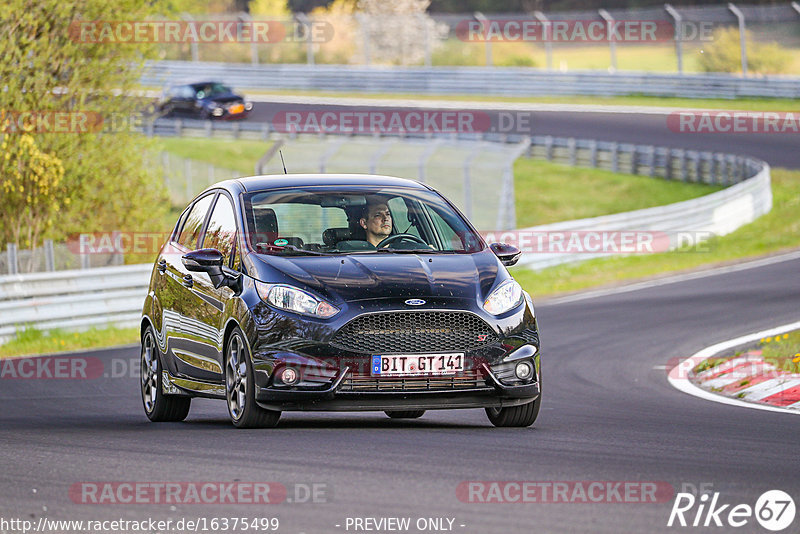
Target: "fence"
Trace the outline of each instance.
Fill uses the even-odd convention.
[[[0,252],[0,273],[14,274],[36,272],[49,272],[73,269],[88,269],[98,267],[121,265],[125,262],[123,255],[118,253],[110,253],[80,254],[65,243],[55,243],[51,240],[44,240],[42,247],[30,250],[26,249],[19,249],[12,243],[7,244],[5,252]]]
[[[265,150],[271,157],[254,164],[254,174],[281,174],[284,167],[272,144],[278,142],[288,169],[293,173],[359,173],[384,174],[415,179],[429,184],[450,198],[479,228],[510,229],[516,226],[513,196],[513,162],[528,149],[528,138],[522,137],[511,143],[499,143],[500,136],[480,136],[444,137],[420,136],[327,135],[323,134],[291,135],[272,132],[266,123],[232,123],[186,120],[159,119],[144,128],[151,135],[212,136],[260,139],[265,140]],[[242,175],[236,172],[201,162],[179,158],[173,155],[164,155],[162,165],[165,170],[165,179],[176,203],[183,204],[214,181]]]
[[[298,14],[292,18],[258,17],[271,19],[269,42],[201,42],[162,44],[162,57],[181,60],[238,62],[254,64],[286,63],[371,65],[375,64],[441,66],[452,65],[533,65],[542,61],[548,70],[568,68],[559,52],[571,47],[591,45],[607,49],[606,64],[596,68],[618,70],[627,45],[658,44],[674,49],[673,71],[683,73],[687,66],[687,55],[701,45],[709,29],[723,26],[753,32],[757,39],[786,41],[795,46],[799,45],[796,30],[800,20],[800,4],[793,2],[768,5],[727,4],[698,6],[655,6],[646,8],[491,14],[472,13],[450,14],[422,13],[381,15],[361,13],[335,16]],[[658,30],[653,43],[641,36],[615,35],[610,29],[633,22],[652,22]],[[253,17],[245,13],[213,16],[215,21],[221,18],[243,24],[251,22]],[[745,76],[748,72],[748,45],[740,39],[741,70]],[[572,31],[578,23],[600,29],[597,33]],[[183,19],[201,22],[212,17],[184,14]],[[553,26],[564,22],[571,31],[560,35]],[[522,24],[530,31],[522,36]]]
[[[290,90],[386,93],[435,94],[443,95],[464,94],[507,96],[571,95],[614,96],[635,94],[649,96],[695,98],[800,98],[800,77],[777,76],[746,78],[728,74],[669,74],[622,72],[611,73],[598,71],[570,72],[551,72],[519,67],[493,67],[490,75],[482,67],[408,67],[388,69],[375,67],[316,65],[258,65],[162,61],[148,63],[140,82],[148,86],[156,86],[196,79],[199,71],[205,78],[223,80],[234,87],[261,90]]]

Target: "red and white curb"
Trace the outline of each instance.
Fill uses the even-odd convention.
[[[749,351],[720,365],[699,373],[695,378],[703,387],[690,380],[691,371],[705,360],[727,349],[800,328],[800,321],[776,327],[719,343],[703,349],[672,368],[668,377],[669,383],[678,390],[694,396],[719,403],[769,411],[775,411],[800,415],[800,374],[785,373],[776,369],[762,359],[760,351]],[[721,389],[719,394],[703,388]]]

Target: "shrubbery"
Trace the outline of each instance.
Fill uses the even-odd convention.
[[[718,29],[713,34],[713,40],[703,48],[699,61],[700,68],[706,72],[741,72],[740,34],[736,27]],[[752,32],[745,32],[748,66],[748,71],[765,74],[771,74],[782,73],[786,71],[791,61],[791,53],[776,43],[761,43],[754,40]]]

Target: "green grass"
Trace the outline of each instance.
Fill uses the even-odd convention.
[[[760,346],[762,350],[762,356],[765,361],[773,365],[779,370],[792,373],[796,373],[800,372],[800,330],[796,330],[791,332],[775,336],[766,337],[760,341]]]
[[[575,291],[592,287],[617,284],[626,281],[720,264],[792,249],[800,248],[800,171],[781,169],[772,169],[773,208],[771,212],[725,236],[712,238],[697,249],[681,250],[664,253],[596,259],[576,264],[557,266],[536,272],[519,267],[513,270],[514,277],[535,297]]]
[[[242,140],[235,140],[225,141],[220,139],[210,138],[159,138],[158,143],[158,148],[175,154],[181,157],[210,163],[218,167],[239,171],[244,176],[249,176],[253,174],[255,164],[272,145],[272,141]]]
[[[139,328],[119,328],[115,327],[101,328],[94,328],[81,332],[68,332],[60,329],[56,329],[44,332],[32,327],[27,327],[17,332],[14,338],[4,344],[0,345],[0,358],[15,356],[47,354],[69,351],[117,346],[138,342]]]
[[[599,216],[678,202],[712,193],[722,187],[699,184],[687,184],[642,176],[626,175],[604,170],[566,166],[545,161],[519,158],[514,165],[517,222],[517,226],[521,228],[554,222]]]

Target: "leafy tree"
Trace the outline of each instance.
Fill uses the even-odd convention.
[[[0,200],[0,220],[2,227],[7,229],[12,242],[18,246],[29,247],[37,242],[39,237],[53,222],[53,214],[58,213],[62,205],[68,206],[70,201],[63,186],[64,170],[62,163],[57,157],[40,151],[36,145],[33,136],[25,133],[18,136],[6,135],[0,145],[0,151],[3,155],[0,159],[0,190],[3,196]]]
[[[99,33],[77,31],[79,21],[143,21],[154,14],[152,4],[145,0],[83,0],[72,2],[60,0],[7,0],[0,14],[0,109],[11,116],[15,113],[60,114],[69,118],[91,116],[102,117],[102,128],[59,127],[53,122],[35,125],[26,135],[8,133],[4,140],[7,149],[18,155],[20,168],[32,168],[47,156],[64,166],[58,182],[69,201],[61,204],[59,210],[48,211],[48,223],[43,226],[41,237],[60,239],[74,233],[117,230],[151,231],[168,205],[166,191],[158,174],[144,160],[150,142],[132,128],[140,116],[142,102],[136,95],[143,61],[155,54],[155,43],[105,42],[95,39]],[[14,238],[15,231],[5,221],[0,229],[0,246]],[[0,211],[5,212],[8,199],[4,196],[0,201]],[[38,238],[33,232],[31,245],[36,247]],[[9,178],[4,167],[0,181]]]

